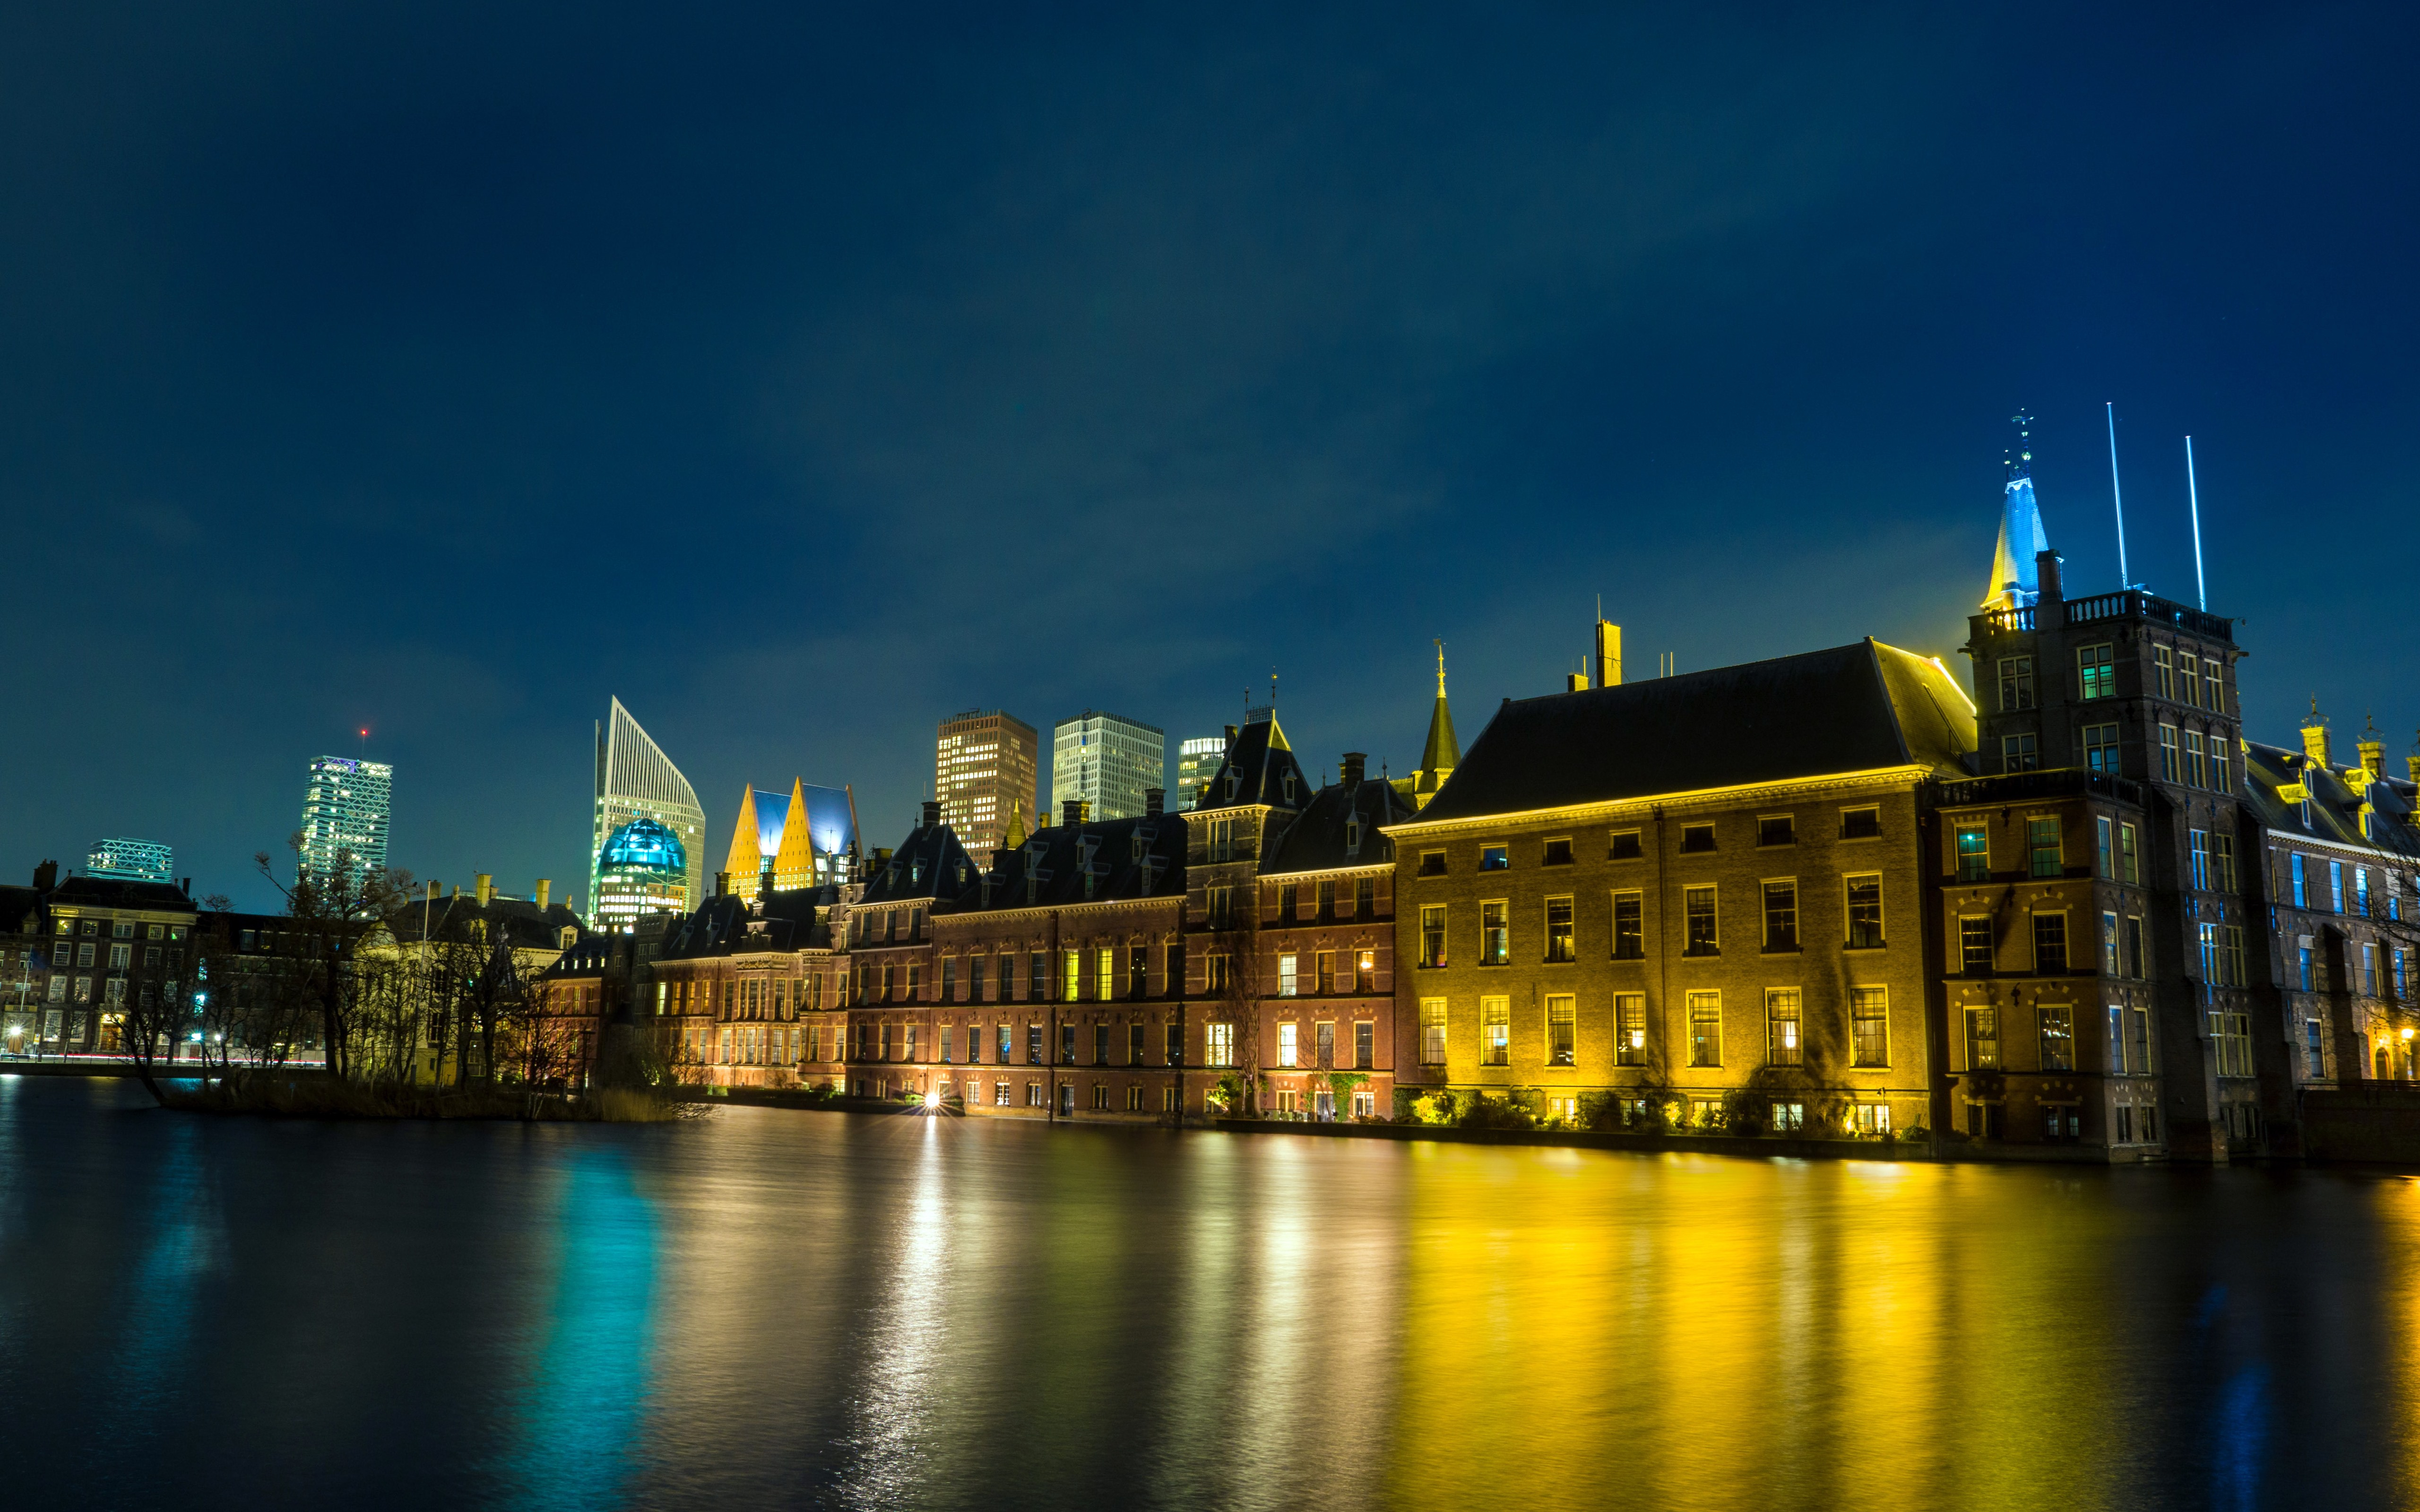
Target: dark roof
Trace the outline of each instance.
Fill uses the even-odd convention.
[[[868,905],[917,901],[930,902],[956,897],[973,884],[980,868],[966,853],[950,826],[938,822],[915,827],[888,859],[873,867],[859,903]]]
[[[54,905],[165,910],[198,911],[194,901],[179,887],[170,883],[75,876],[61,879],[49,900]]]
[[[1162,813],[1054,826],[1034,832],[1021,848],[994,852],[995,866],[954,903],[956,911],[992,910],[1183,895],[1187,830],[1184,815]]]
[[[1430,773],[1451,769],[1458,764],[1460,750],[1446,695],[1441,687],[1434,708],[1419,769]]]
[[[2260,743],[2244,742],[2245,801],[2263,826],[2279,833],[2368,848],[2409,858],[2420,859],[2420,838],[2411,828],[2416,793],[2412,783],[2384,778],[2358,789],[2346,779],[2361,769],[2323,766],[2310,761],[2304,752]],[[2304,783],[2310,792],[2310,821],[2304,823],[2301,805],[2284,803],[2277,795],[2280,784]],[[2359,807],[2366,800],[2377,815],[2370,838],[2361,835]]]
[[[1379,826],[1410,821],[1418,810],[1388,779],[1369,778],[1350,787],[1341,784],[1323,788],[1265,851],[1262,874],[1295,873],[1388,864],[1392,860],[1394,844]]]
[[[578,914],[559,902],[541,910],[533,901],[492,895],[486,905],[479,904],[475,894],[458,894],[430,901],[417,901],[405,904],[384,921],[398,943],[416,942],[431,936],[442,938],[473,919],[486,919],[493,936],[520,949],[559,949],[563,929],[584,931],[585,925]]]
[[[727,955],[830,948],[828,911],[840,899],[837,886],[820,886],[770,893],[760,912],[752,901],[732,895],[711,896],[665,934],[659,961],[675,961]]]
[[[43,894],[30,887],[0,886],[0,930],[30,933],[40,928],[39,917]]]
[[[1222,763],[1204,788],[1194,811],[1254,805],[1298,809],[1313,792],[1287,743],[1273,710],[1264,710],[1249,720],[1229,745]]]
[[[1978,738],[1973,709],[1939,663],[1868,640],[1845,646],[1694,673],[1505,702],[1416,822],[1444,821],[1915,764],[1945,777],[1962,777]]]
[[[617,953],[627,949],[627,937],[617,933],[585,932],[574,944],[550,964],[542,974],[542,979],[579,978],[600,975],[614,964]]]

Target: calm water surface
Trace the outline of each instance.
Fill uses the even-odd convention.
[[[209,1120],[156,1112],[127,1084],[0,1077],[0,1482],[11,1505],[1191,1507],[2381,1507],[2420,1502],[2420,1182],[2366,1174],[1934,1168],[1122,1132],[734,1109],[676,1128],[365,1126]]]

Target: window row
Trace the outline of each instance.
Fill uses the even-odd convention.
[[[2003,1032],[2011,1026],[2022,1035],[2030,1027],[2035,1043],[2037,1071],[2068,1072],[2077,1069],[2075,1007],[2070,1003],[2040,1002],[2029,1007],[2007,1009],[1994,1005],[1966,1007],[1962,1013],[1964,1068],[1968,1072],[2007,1070]],[[2152,1071],[2149,1014],[2147,1009],[2113,1004],[2107,1008],[2107,1066],[2112,1073],[2148,1074]]]
[[[1861,805],[1839,809],[1838,840],[1877,840],[1882,834],[1880,806]],[[1795,845],[1797,837],[1793,813],[1755,815],[1755,848],[1775,848]],[[1716,821],[1682,823],[1678,827],[1677,847],[1679,854],[1709,854],[1718,850]],[[1614,861],[1642,859],[1646,856],[1643,829],[1626,828],[1608,831],[1606,856]],[[1558,837],[1542,840],[1537,864],[1547,867],[1571,865],[1575,859],[1573,837]],[[1482,842],[1478,851],[1478,870],[1484,872],[1510,870],[1514,862],[1510,841]],[[1420,852],[1419,876],[1442,876],[1449,872],[1449,852],[1443,848]]]
[[[1339,992],[1338,964],[1340,951],[1319,950],[1309,954],[1309,970],[1305,971],[1305,956],[1295,952],[1280,952],[1277,958],[1277,995],[1281,997],[1295,997],[1308,993],[1326,996]],[[1365,995],[1377,992],[1374,949],[1345,952],[1349,973],[1342,990]]]
[[[1842,878],[1843,949],[1881,949],[1885,945],[1882,874],[1862,872]],[[1801,949],[1799,889],[1795,879],[1772,879],[1759,885],[1761,949],[1767,953],[1795,952]],[[1681,955],[1709,958],[1721,953],[1722,914],[1717,884],[1683,887]],[[1610,894],[1608,957],[1616,961],[1646,958],[1643,890],[1624,889]],[[1575,897],[1563,896],[1544,900],[1538,959],[1550,964],[1579,960]],[[1477,905],[1479,928],[1476,965],[1503,966],[1512,963],[1514,945],[1510,901],[1485,901]],[[1450,905],[1430,903],[1420,908],[1420,966],[1434,968],[1452,964]]]
[[[1376,918],[1375,877],[1366,875],[1352,879],[1350,887],[1341,889],[1336,878],[1315,880],[1311,890],[1311,914],[1302,912],[1303,890],[1299,883],[1285,883],[1276,886],[1276,921],[1279,926],[1303,921]]]
[[[2315,859],[2294,852],[2288,856],[2288,894],[2294,907],[2366,918],[2383,917],[2391,920],[2401,920],[2404,879],[2392,870],[2379,872],[2378,892],[2383,903],[2374,902],[2371,871],[2367,866],[2348,867],[2341,859],[2324,860],[2324,888],[2315,887],[2311,877]],[[2349,877],[2351,887],[2349,899],[2347,887]]]
[[[1763,1041],[1760,1064],[1776,1067],[1800,1067],[1806,1055],[1806,1017],[1799,987],[1774,987],[1763,990]],[[1887,987],[1850,987],[1846,1030],[1852,1066],[1881,1069],[1889,1065]],[[1720,990],[1699,990],[1683,995],[1688,1066],[1715,1069],[1726,1064],[1724,1002]],[[1651,1023],[1645,994],[1614,994],[1612,1022],[1615,1066],[1642,1068],[1650,1064]],[[1549,995],[1544,997],[1539,1047],[1545,1068],[1570,1068],[1578,1065],[1576,995]],[[1478,999],[1478,1063],[1482,1067],[1510,1067],[1512,1048],[1512,997],[1484,995]],[[1438,997],[1420,1000],[1419,1057],[1423,1065],[1445,1066],[1448,1054],[1449,999]],[[1739,1057],[1744,1051],[1734,1043],[1730,1054]]]

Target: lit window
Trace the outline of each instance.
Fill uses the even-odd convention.
[[[1716,887],[1710,885],[1684,887],[1684,956],[1711,956],[1718,953],[1718,942]]]
[[[2045,1071],[2066,1072],[2073,1069],[2071,1009],[2067,1004],[2043,1004],[2038,1010],[2040,1018],[2041,1067]]]
[[[1642,893],[1636,891],[1622,891],[1612,894],[1612,912],[1613,923],[1612,954],[1614,959],[1639,959],[1643,957]]]
[[[1690,1028],[1691,1047],[1691,1066],[1696,1067],[1713,1067],[1721,1065],[1721,1023],[1720,994],[1716,991],[1692,991],[1685,995]]]
[[[2034,708],[2036,702],[2033,659],[2029,655],[1999,658],[1999,707],[2001,712],[2013,712]]]
[[[1878,949],[1884,946],[1883,891],[1881,874],[1852,875],[1845,879],[1847,924],[1847,947],[1851,949]]]
[[[1779,880],[1763,883],[1764,950],[1771,952],[1794,951],[1798,947],[1795,884],[1793,880]]]
[[[1499,901],[1481,903],[1481,939],[1480,960],[1481,965],[1500,965],[1509,964],[1509,926],[1507,920],[1508,903]]]
[[[2067,971],[2066,914],[2046,912],[2032,915],[2032,928],[2034,939],[2035,969],[2038,974],[2058,974]]]
[[[1447,964],[1447,905],[1424,905],[1420,911],[1421,933],[1421,950],[1420,964],[1425,967],[1441,967]]]
[[[1646,1063],[1646,1017],[1644,994],[1618,994],[1615,998],[1615,1012],[1617,1041],[1617,1063],[1625,1066],[1640,1066]]]
[[[2114,722],[2084,726],[2082,736],[2086,765],[2090,771],[2111,776],[2119,775],[2120,764],[2118,726]]]
[[[1482,845],[1480,855],[1480,870],[1486,871],[1509,869],[1509,848],[1504,844]]]
[[[1546,1019],[1545,1063],[1550,1067],[1572,1067],[1575,1063],[1575,997],[1569,995],[1549,995],[1545,1000]]]
[[[1997,1028],[1997,1009],[1987,1006],[1968,1009],[1965,1013],[1967,1035],[1967,1070],[1974,1071],[1995,1070],[1999,1064],[1999,1041]]]
[[[1447,1002],[1441,998],[1422,999],[1419,1006],[1420,1039],[1420,1062],[1424,1065],[1442,1065],[1446,1064]]]
[[[1490,1067],[1509,1066],[1509,996],[1487,996],[1481,999],[1481,1065]]]
[[[1297,978],[1297,954],[1288,952],[1280,954],[1278,958],[1279,993],[1280,997],[1293,997],[1298,995]]]
[[[1794,1067],[1801,1064],[1803,1052],[1801,1041],[1801,995],[1797,988],[1770,988],[1765,994],[1768,1017],[1768,1064],[1777,1067]]]
[[[1954,827],[1955,874],[1960,883],[1981,883],[1989,879],[1988,830],[1985,821],[1958,821]]]
[[[1576,960],[1574,929],[1574,899],[1567,897],[1548,898],[1545,904],[1546,961],[1550,963],[1569,963]]]
[[[1276,1064],[1280,1067],[1291,1068],[1296,1065],[1298,1027],[1295,1023],[1287,1022],[1278,1025],[1278,1048]]]
[[[2116,696],[2115,672],[2111,645],[2104,643],[2080,648],[2077,654],[2081,699],[2087,701]]]
[[[1961,915],[1960,919],[1961,961],[1962,970],[1967,975],[1989,975],[1994,967],[1994,949],[1991,918],[1983,915]]]

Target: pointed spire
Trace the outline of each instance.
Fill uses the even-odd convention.
[[[1437,651],[1437,692],[1419,768],[1413,775],[1413,791],[1416,802],[1423,805],[1442,785],[1459,762],[1459,748],[1447,698],[1442,640],[1435,640]]]
[[[2036,554],[2048,548],[2030,473],[2029,415],[2021,410],[2010,422],[2019,427],[2018,444],[2007,456],[2003,516],[1982,609],[1993,609],[2029,607],[2039,599]]]
[[[1014,802],[1002,843],[1002,849],[1014,850],[1023,847],[1027,838],[1027,832],[1021,800]]]

